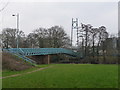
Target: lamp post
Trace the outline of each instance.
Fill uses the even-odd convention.
[[[19,13],[15,14],[17,15],[13,14],[12,16],[16,16],[17,18],[17,48],[19,48],[19,42],[18,38],[19,28]]]

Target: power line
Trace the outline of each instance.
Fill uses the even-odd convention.
[[[0,12],[1,12],[6,8],[9,3],[8,1],[5,6],[1,9],[0,8]]]

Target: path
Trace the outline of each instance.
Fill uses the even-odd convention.
[[[20,74],[16,74],[8,76],[2,77],[0,77],[0,79],[5,79],[6,78],[19,76],[32,73],[35,72],[46,69],[51,67],[53,66],[48,66],[50,67],[46,67],[42,68],[32,71]]]

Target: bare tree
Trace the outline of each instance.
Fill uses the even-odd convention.
[[[36,42],[38,46],[38,47],[42,48],[45,47],[46,43],[47,43],[46,40],[48,33],[47,34],[47,29],[43,28],[39,28],[33,31],[35,35],[35,37],[37,40],[37,42]]]
[[[99,50],[100,50],[100,46],[103,46],[101,47],[102,48],[102,54],[105,62],[105,48],[106,48],[106,45],[104,43],[105,40],[108,38],[108,34],[106,30],[106,27],[103,26],[99,27],[99,29],[98,28],[97,59],[100,59],[98,58],[99,57]],[[103,44],[103,45],[102,45]]]
[[[3,48],[7,48],[11,47],[15,48],[16,46],[16,29],[6,28],[4,30],[3,28],[2,35]]]
[[[66,47],[70,46],[70,39],[69,38],[62,27],[56,26],[54,26],[48,29],[43,28],[39,28],[34,30],[32,34],[31,32],[27,37],[28,42],[29,40],[30,47],[34,47],[32,48],[36,47],[43,48],[55,48]]]
[[[84,39],[84,46],[81,48],[85,47],[84,52],[85,50],[85,58],[86,58],[90,59],[92,55],[93,58],[90,60],[88,60],[88,62],[97,63],[98,63],[99,57],[99,53],[101,49],[103,53],[104,62],[105,60],[105,43],[103,46],[102,44],[106,39],[107,37],[108,39],[108,34],[106,30],[106,27],[102,26],[98,28],[94,28],[89,24],[85,25],[85,24],[80,25],[82,26],[82,30],[81,31],[83,35],[82,36],[82,40],[83,38],[82,42]],[[96,58],[94,58],[97,54],[97,61]],[[83,46],[83,41],[82,44]]]
[[[95,52],[95,38],[97,37],[98,29],[99,28],[92,28],[90,32],[91,32],[92,36],[92,50],[93,48],[92,53],[93,58],[94,60]]]
[[[34,33],[32,33],[28,34],[28,35],[25,42],[28,43],[28,47],[31,48],[35,48],[37,45],[37,37],[38,35]]]
[[[85,54],[84,52],[85,57],[89,55],[89,48],[91,45],[91,32],[92,26],[89,24],[85,25],[85,24],[80,25],[82,26],[82,30],[81,30],[83,33],[82,37],[84,38],[85,46]]]
[[[62,27],[57,26],[53,26],[55,27],[52,27],[48,29],[49,35],[51,40],[50,40],[52,43],[52,47],[56,48],[63,47],[69,47],[70,45],[70,39],[69,38]]]
[[[17,35],[16,37],[17,33],[17,30],[15,29],[10,28],[6,28],[2,30],[2,40],[3,48],[8,48],[13,47],[11,48],[16,48],[16,43]],[[18,32],[19,44],[22,44],[23,38],[25,35],[23,31],[20,31]],[[20,46],[21,48],[21,45]]]

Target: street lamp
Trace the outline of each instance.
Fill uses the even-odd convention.
[[[19,48],[19,42],[18,38],[19,28],[19,13],[15,14],[17,15],[13,14],[12,16],[16,16],[17,18],[17,48]]]

